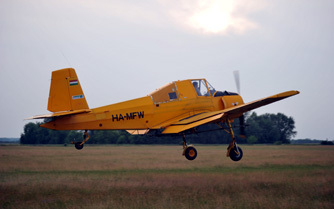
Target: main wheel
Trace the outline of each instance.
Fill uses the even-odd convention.
[[[241,148],[240,147],[236,147],[236,145],[232,150],[231,148],[230,154],[229,152],[230,157],[233,161],[237,161],[241,160],[243,156],[243,152]],[[239,150],[239,154],[237,154],[238,152]]]
[[[187,147],[185,151],[185,157],[189,160],[194,160],[197,156],[197,150],[193,147]]]
[[[77,142],[75,143],[75,147],[77,150],[81,150],[82,149],[84,145],[83,144],[81,145],[82,142]]]

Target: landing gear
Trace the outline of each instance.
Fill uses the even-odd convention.
[[[90,135],[89,135],[87,130],[86,129],[83,136],[84,140],[81,142],[72,142],[72,144],[74,144],[76,149],[79,150],[83,149],[84,145],[84,143],[88,141],[90,137]]]
[[[76,149],[79,150],[81,150],[84,146],[84,144],[80,144],[83,142],[75,142],[74,144]]]
[[[243,156],[243,152],[241,148],[237,146],[236,140],[234,134],[234,133],[229,120],[227,118],[226,122],[229,128],[229,132],[227,132],[231,135],[232,139],[232,140],[229,145],[227,149],[227,153],[226,156],[231,158],[233,161],[237,161],[241,160]]]
[[[194,160],[197,156],[197,151],[193,145],[188,145],[186,141],[185,135],[183,135],[183,155],[189,160]]]
[[[243,152],[241,148],[235,145],[235,147],[231,149],[229,155],[231,156],[229,156],[233,161],[237,161],[241,160],[242,156],[243,156]]]
[[[197,156],[197,152],[195,148],[191,146],[189,146],[185,149],[184,153],[185,157],[189,160],[194,160]]]

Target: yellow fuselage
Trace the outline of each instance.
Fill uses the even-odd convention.
[[[186,117],[194,115],[201,112],[207,112],[226,109],[227,108],[243,104],[242,96],[234,95],[214,96],[215,92],[210,92],[205,96],[198,96],[190,80],[185,80],[181,81],[176,81],[161,88],[147,96],[136,99],[114,104],[96,108],[90,109],[88,113],[72,114],[65,116],[55,118],[50,122],[43,124],[42,127],[59,130],[114,130],[118,129],[131,130],[160,129],[174,122]],[[168,94],[172,93],[175,95],[173,99],[169,99]]]

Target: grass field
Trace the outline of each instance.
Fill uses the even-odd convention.
[[[334,208],[334,146],[242,146],[244,153],[243,159],[236,163],[225,157],[226,146],[197,146],[198,156],[194,161],[188,161],[182,155],[182,146],[86,146],[83,150],[77,151],[74,147],[52,146],[0,146],[0,200],[1,208],[162,208],[293,208]]]

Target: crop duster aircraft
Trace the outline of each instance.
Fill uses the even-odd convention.
[[[76,149],[82,149],[85,143],[90,137],[87,130],[126,130],[131,134],[147,134],[155,131],[162,135],[169,134],[178,134],[183,136],[183,154],[189,160],[194,160],[198,153],[193,145],[188,145],[185,135],[196,132],[196,128],[202,125],[212,123],[225,130],[230,134],[232,139],[227,149],[227,156],[235,161],[239,161],[243,155],[242,149],[237,145],[236,140],[231,124],[235,118],[240,118],[240,122],[241,132],[243,132],[244,122],[243,113],[268,104],[281,100],[299,93],[298,91],[288,91],[247,103],[245,103],[239,94],[226,91],[217,91],[204,79],[191,79],[171,82],[154,91],[147,96],[131,100],[96,108],[90,109],[88,105],[75,70],[71,68],[52,71],[51,83],[48,101],[48,110],[53,113],[44,115],[35,116],[29,119],[46,119],[47,122],[41,125],[43,127],[56,130],[85,130],[84,135],[84,140],[81,142],[74,142]]]

